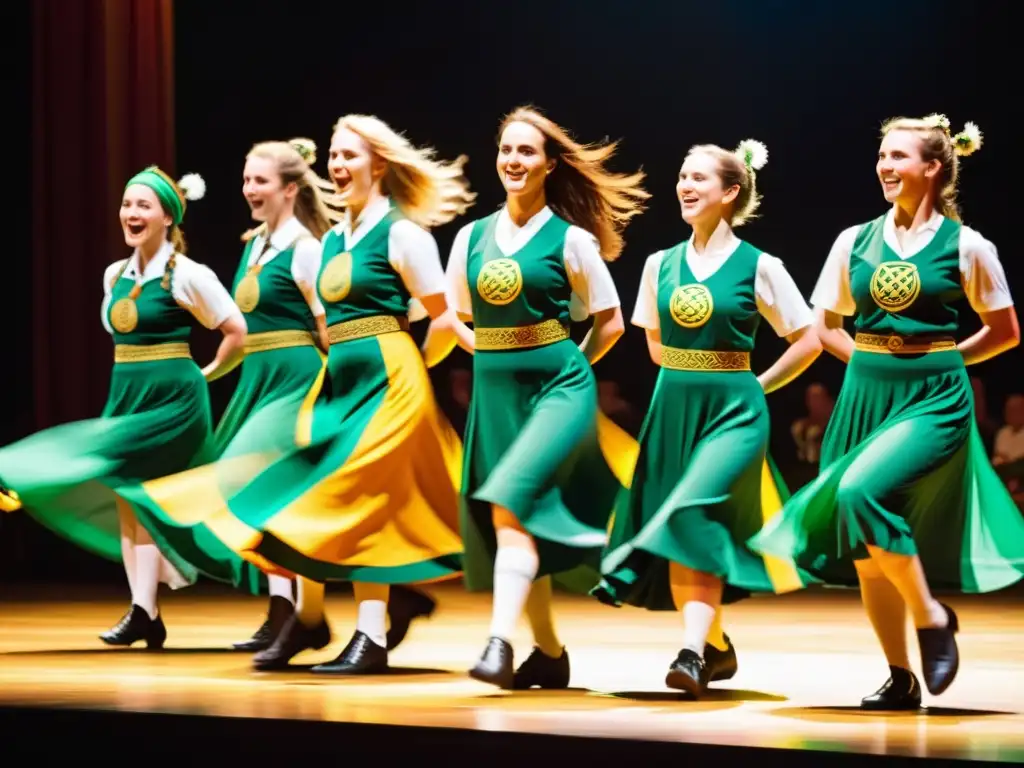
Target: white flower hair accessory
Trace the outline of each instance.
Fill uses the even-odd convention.
[[[192,201],[200,200],[205,196],[206,190],[206,185],[205,180],[198,174],[194,173],[190,173],[183,176],[178,182],[178,186],[187,200]]]
[[[958,156],[967,156],[972,154],[978,150],[982,145],[983,136],[977,124],[970,122],[966,122],[962,131],[956,134],[952,139],[953,146],[954,150]]]
[[[312,140],[304,138],[296,138],[289,141],[288,144],[296,150],[306,164],[312,166],[316,160],[316,144]]]
[[[756,171],[762,169],[766,164],[768,160],[768,151],[766,146],[762,142],[752,139],[746,139],[741,141],[736,150],[736,153],[748,170]]]
[[[940,128],[948,133],[950,128],[950,121],[944,114],[934,113],[924,118],[923,121],[928,127],[935,128]]]

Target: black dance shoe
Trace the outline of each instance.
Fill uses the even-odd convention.
[[[507,641],[497,637],[491,637],[480,659],[469,673],[471,678],[508,690],[514,688],[515,676],[513,657],[513,649]]]
[[[151,650],[158,650],[162,648],[167,636],[166,629],[161,616],[151,619],[148,613],[141,607],[133,604],[131,608],[113,628],[100,635],[100,639],[108,645],[129,647],[140,640],[145,641],[146,647]]]
[[[275,595],[270,598],[270,604],[267,617],[263,624],[253,635],[250,639],[232,644],[237,651],[256,652],[268,649],[283,629],[285,624],[294,612],[294,608],[291,602],[283,597]]]
[[[563,690],[568,688],[570,677],[570,664],[567,651],[563,648],[560,656],[556,658],[547,655],[535,647],[529,657],[514,673],[513,687],[517,690],[525,690],[535,687],[552,690]]]
[[[709,644],[705,645],[703,654],[709,682],[728,680],[735,676],[739,667],[735,648],[728,635],[724,635],[727,647],[724,651]]]
[[[671,664],[665,682],[667,687],[688,693],[695,697],[699,697],[706,689],[708,680],[706,663],[697,653],[685,647],[679,653],[676,660]]]
[[[305,650],[321,650],[331,642],[330,628],[325,619],[321,619],[316,627],[308,627],[299,620],[297,615],[293,613],[284,626],[282,630],[269,648],[258,653],[253,658],[253,665],[256,670],[264,671],[279,670],[287,668],[291,659]]]
[[[954,611],[945,604],[941,604],[947,615],[948,625],[943,628],[926,628],[917,630],[923,669],[923,675],[927,689],[933,695],[938,695],[944,692],[955,679],[959,665],[959,655],[955,635],[959,631],[958,618]]]
[[[418,590],[402,585],[394,585],[390,588],[388,604],[389,629],[386,636],[387,650],[393,650],[398,647],[405,638],[412,622],[419,618],[430,618],[436,608],[436,601],[428,595]]]
[[[386,673],[388,669],[388,653],[387,649],[377,644],[364,633],[360,631],[356,631],[349,643],[334,661],[314,666],[311,671],[315,673],[349,675],[374,675]]]
[[[922,698],[921,689],[917,678],[911,671],[890,665],[890,678],[875,693],[862,699],[861,708],[866,710],[881,711],[912,711],[921,708]]]

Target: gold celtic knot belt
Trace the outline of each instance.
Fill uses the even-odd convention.
[[[750,353],[742,351],[715,351],[682,349],[666,346],[662,346],[661,367],[670,369],[688,371],[750,371]]]
[[[474,328],[475,349],[490,351],[529,348],[547,345],[569,338],[568,328],[559,321],[553,319],[536,324],[524,326],[497,328]]]

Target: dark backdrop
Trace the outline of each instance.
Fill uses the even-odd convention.
[[[109,345],[98,319],[102,268],[126,253],[116,229],[116,210],[124,177],[145,163],[160,162],[176,173],[199,172],[208,180],[207,198],[191,205],[184,225],[193,255],[229,281],[240,254],[239,234],[250,224],[239,181],[246,151],[256,141],[306,135],[316,141],[325,159],[332,123],[345,112],[373,113],[444,156],[469,155],[468,173],[480,199],[470,216],[483,216],[501,203],[501,188],[493,168],[495,131],[502,114],[522,103],[535,103],[583,140],[622,138],[618,169],[644,166],[651,209],[628,228],[625,254],[611,267],[629,317],[645,256],[687,237],[674,196],[674,179],[687,146],[704,141],[730,146],[749,136],[767,143],[771,159],[759,177],[762,216],[739,234],[783,259],[808,297],[828,249],[842,228],[874,217],[886,210],[873,173],[880,123],[889,116],[945,112],[956,130],[973,119],[985,134],[984,148],[961,164],[965,221],[997,244],[1012,286],[1024,280],[1017,244],[1020,72],[1010,3],[915,0],[847,4],[737,1],[722,3],[532,0],[511,3],[457,2],[401,5],[244,1],[130,0],[114,29],[110,1],[81,0],[91,11],[54,13],[60,2],[20,6],[27,37],[49,40],[47,81],[39,87],[40,53],[36,52],[35,114],[46,102],[45,130],[33,125],[35,183],[32,260],[12,257],[8,275],[15,314],[4,443],[58,421],[95,415],[102,406],[110,367]],[[74,551],[18,515],[0,521],[0,574],[6,578],[119,579],[120,569]],[[614,379],[642,413],[657,372],[647,359],[642,331],[633,328],[597,368],[598,377]],[[817,379],[837,394],[843,367],[826,354],[799,382],[769,397],[774,426],[773,451],[783,459],[793,453],[788,426],[802,411],[803,387]],[[1020,389],[1020,349],[974,369],[986,382],[995,412],[1007,392]],[[782,351],[782,344],[765,327],[753,362],[762,370]],[[444,257],[463,218],[435,231]],[[235,381],[233,376],[213,386],[215,406],[223,407]],[[442,391],[447,369],[469,363],[458,349],[435,376]],[[213,352],[217,339],[207,333],[194,345],[202,360]],[[91,184],[86,162],[108,169],[101,183]],[[102,82],[103,111],[85,109]],[[976,319],[965,305],[965,334],[977,329]],[[171,144],[162,133],[173,113]],[[118,45],[132,54],[110,56]]]

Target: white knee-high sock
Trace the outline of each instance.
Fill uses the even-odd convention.
[[[539,567],[539,559],[536,552],[526,548],[505,546],[498,548],[495,560],[491,635],[508,641],[512,636]]]
[[[711,628],[715,620],[716,610],[714,606],[701,602],[692,600],[683,604],[682,613],[684,625],[683,632],[683,647],[689,649],[703,658],[704,648]]]
[[[387,647],[386,634],[387,608],[390,590],[389,585],[355,582],[353,586],[354,596],[358,604],[357,631],[364,633],[376,644],[381,647]]]
[[[323,583],[314,582],[300,577],[297,581],[298,593],[298,599],[296,609],[297,619],[308,628],[313,628],[319,625],[324,618],[325,587]]]
[[[274,575],[268,575],[268,581],[269,593],[271,597],[283,597],[290,603],[294,605],[295,601],[294,594],[293,583],[291,579],[282,576]]]
[[[134,544],[135,574],[133,592],[133,603],[146,611],[151,619],[155,619],[159,612],[157,603],[158,593],[163,557],[155,543],[138,543]]]

